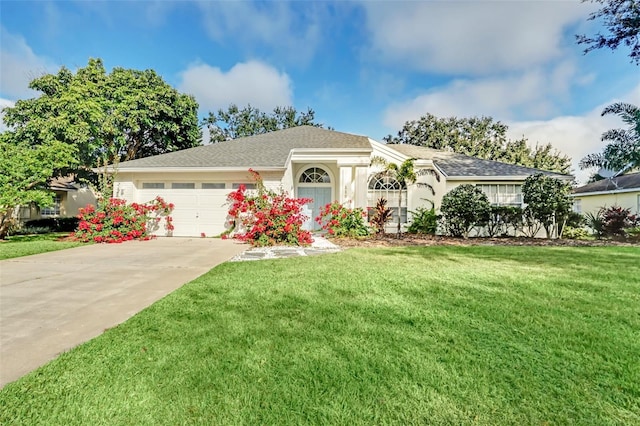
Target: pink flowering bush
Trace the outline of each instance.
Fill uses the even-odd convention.
[[[321,210],[319,215],[315,218],[316,222],[320,224],[323,230],[326,230],[330,236],[343,237],[358,237],[370,235],[370,230],[366,223],[365,219],[367,215],[363,209],[359,208],[354,209],[348,208],[335,201],[324,206]]]
[[[97,208],[91,205],[80,209],[78,217],[80,221],[77,229],[73,235],[76,240],[84,242],[109,243],[119,243],[131,240],[147,240],[154,237],[149,233],[157,229],[163,216],[165,220],[165,230],[169,236],[174,228],[170,214],[174,208],[174,204],[165,202],[161,197],[157,197],[152,202],[141,204],[135,203],[129,204],[123,199],[111,198],[100,203]]]
[[[298,245],[308,245],[312,243],[312,237],[309,231],[302,229],[302,225],[308,218],[301,213],[303,206],[312,201],[308,199],[291,198],[285,191],[277,192],[267,189],[264,185],[259,173],[249,169],[257,189],[256,195],[249,195],[244,184],[228,195],[227,199],[230,205],[228,215],[228,222],[229,230],[223,235],[223,239],[231,235],[235,238],[249,243],[254,246],[269,246],[277,244]]]

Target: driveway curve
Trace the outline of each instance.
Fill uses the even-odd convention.
[[[245,250],[248,246],[229,240],[173,237],[157,239],[143,242],[133,241],[120,244],[100,244],[84,246],[53,252],[0,261],[0,388],[49,361],[64,352],[99,335],[106,329],[116,326],[181,286]]]

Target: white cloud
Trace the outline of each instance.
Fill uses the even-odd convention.
[[[201,1],[199,5],[203,13],[205,29],[211,38],[219,43],[235,42],[252,56],[264,55],[266,48],[276,53],[276,56],[285,58],[292,62],[305,64],[312,58],[321,39],[322,30],[330,21],[326,17],[326,5],[321,3],[224,1]]]
[[[232,102],[241,107],[249,104],[265,111],[272,110],[274,107],[292,105],[292,82],[287,74],[259,61],[251,61],[237,64],[225,73],[219,68],[200,63],[191,65],[181,73],[181,81],[178,86],[178,90],[194,95],[200,105],[201,109],[214,111],[220,108],[226,109]]]
[[[424,71],[457,73],[462,74],[485,74],[499,71],[522,70],[563,56],[562,33],[569,26],[585,20],[592,8],[576,2],[543,1],[527,1],[389,2],[363,2],[367,27],[371,34],[371,56],[379,56],[384,61],[400,63],[404,66]]]
[[[11,34],[2,27],[0,30],[0,38],[2,42],[0,46],[0,94],[14,99],[33,97],[38,93],[28,88],[28,86],[31,80],[47,73],[54,72],[58,67],[50,60],[37,55],[33,51],[22,36]]]
[[[10,100],[1,98],[0,99],[0,132],[4,132],[8,129],[4,122],[4,116],[3,109],[7,107],[13,107],[16,103]]]
[[[550,69],[535,68],[519,74],[471,79],[456,79],[446,85],[429,90],[407,101],[395,103],[388,107],[384,114],[384,123],[393,128],[400,128],[406,121],[418,118],[428,112],[438,116],[491,116],[503,120],[523,115],[544,118],[555,113],[559,103],[568,96],[571,86],[577,83],[575,66],[569,61],[564,61]]]
[[[580,159],[589,154],[600,152],[607,144],[601,140],[602,133],[609,129],[626,127],[619,117],[608,115],[603,117],[600,115],[604,107],[618,101],[626,102],[636,105],[640,105],[640,84],[629,93],[619,99],[613,99],[601,105],[597,106],[587,113],[579,116],[562,116],[542,121],[524,121],[506,122],[509,126],[508,136],[515,139],[525,136],[533,144],[539,143],[543,144],[550,143],[561,152],[571,157],[573,161],[574,174],[580,183],[585,183],[594,170],[580,170],[578,166]]]

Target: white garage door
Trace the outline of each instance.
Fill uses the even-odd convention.
[[[160,195],[167,203],[173,203],[175,207],[171,215],[173,219],[174,228],[173,236],[199,236],[203,233],[208,237],[218,235],[223,232],[228,209],[226,198],[230,190],[226,189],[202,189],[200,184],[196,183],[196,189],[138,189],[138,202],[147,202]],[[162,220],[160,228],[155,234],[161,236],[165,235],[164,222]]]

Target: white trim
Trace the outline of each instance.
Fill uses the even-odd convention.
[[[333,174],[329,166],[321,163],[310,163],[308,164],[304,164],[295,175],[294,186],[296,189],[301,186],[302,187],[332,187],[332,197],[333,195],[333,189],[335,184],[337,183]],[[330,179],[330,183],[303,183],[299,182],[300,178],[305,171],[310,168],[318,168],[324,170],[328,175]]]
[[[109,169],[108,172],[123,173],[133,172],[138,173],[161,173],[174,172],[187,173],[191,172],[195,173],[200,172],[245,172],[250,168],[257,171],[285,171],[287,167],[265,167],[257,166],[251,167],[151,167],[121,168]]]
[[[392,158],[401,163],[411,158],[411,157],[404,154],[390,147],[383,143],[374,140],[369,137],[369,141],[374,151],[376,150],[380,151],[385,154]]]
[[[531,175],[498,176],[484,176],[473,175],[469,176],[446,176],[447,181],[470,181],[477,182],[488,181],[486,182],[495,181],[523,181]]]
[[[640,188],[627,188],[625,189],[599,191],[579,193],[574,193],[570,194],[570,196],[575,197],[592,196],[603,195],[609,195],[621,193],[640,192]]]

